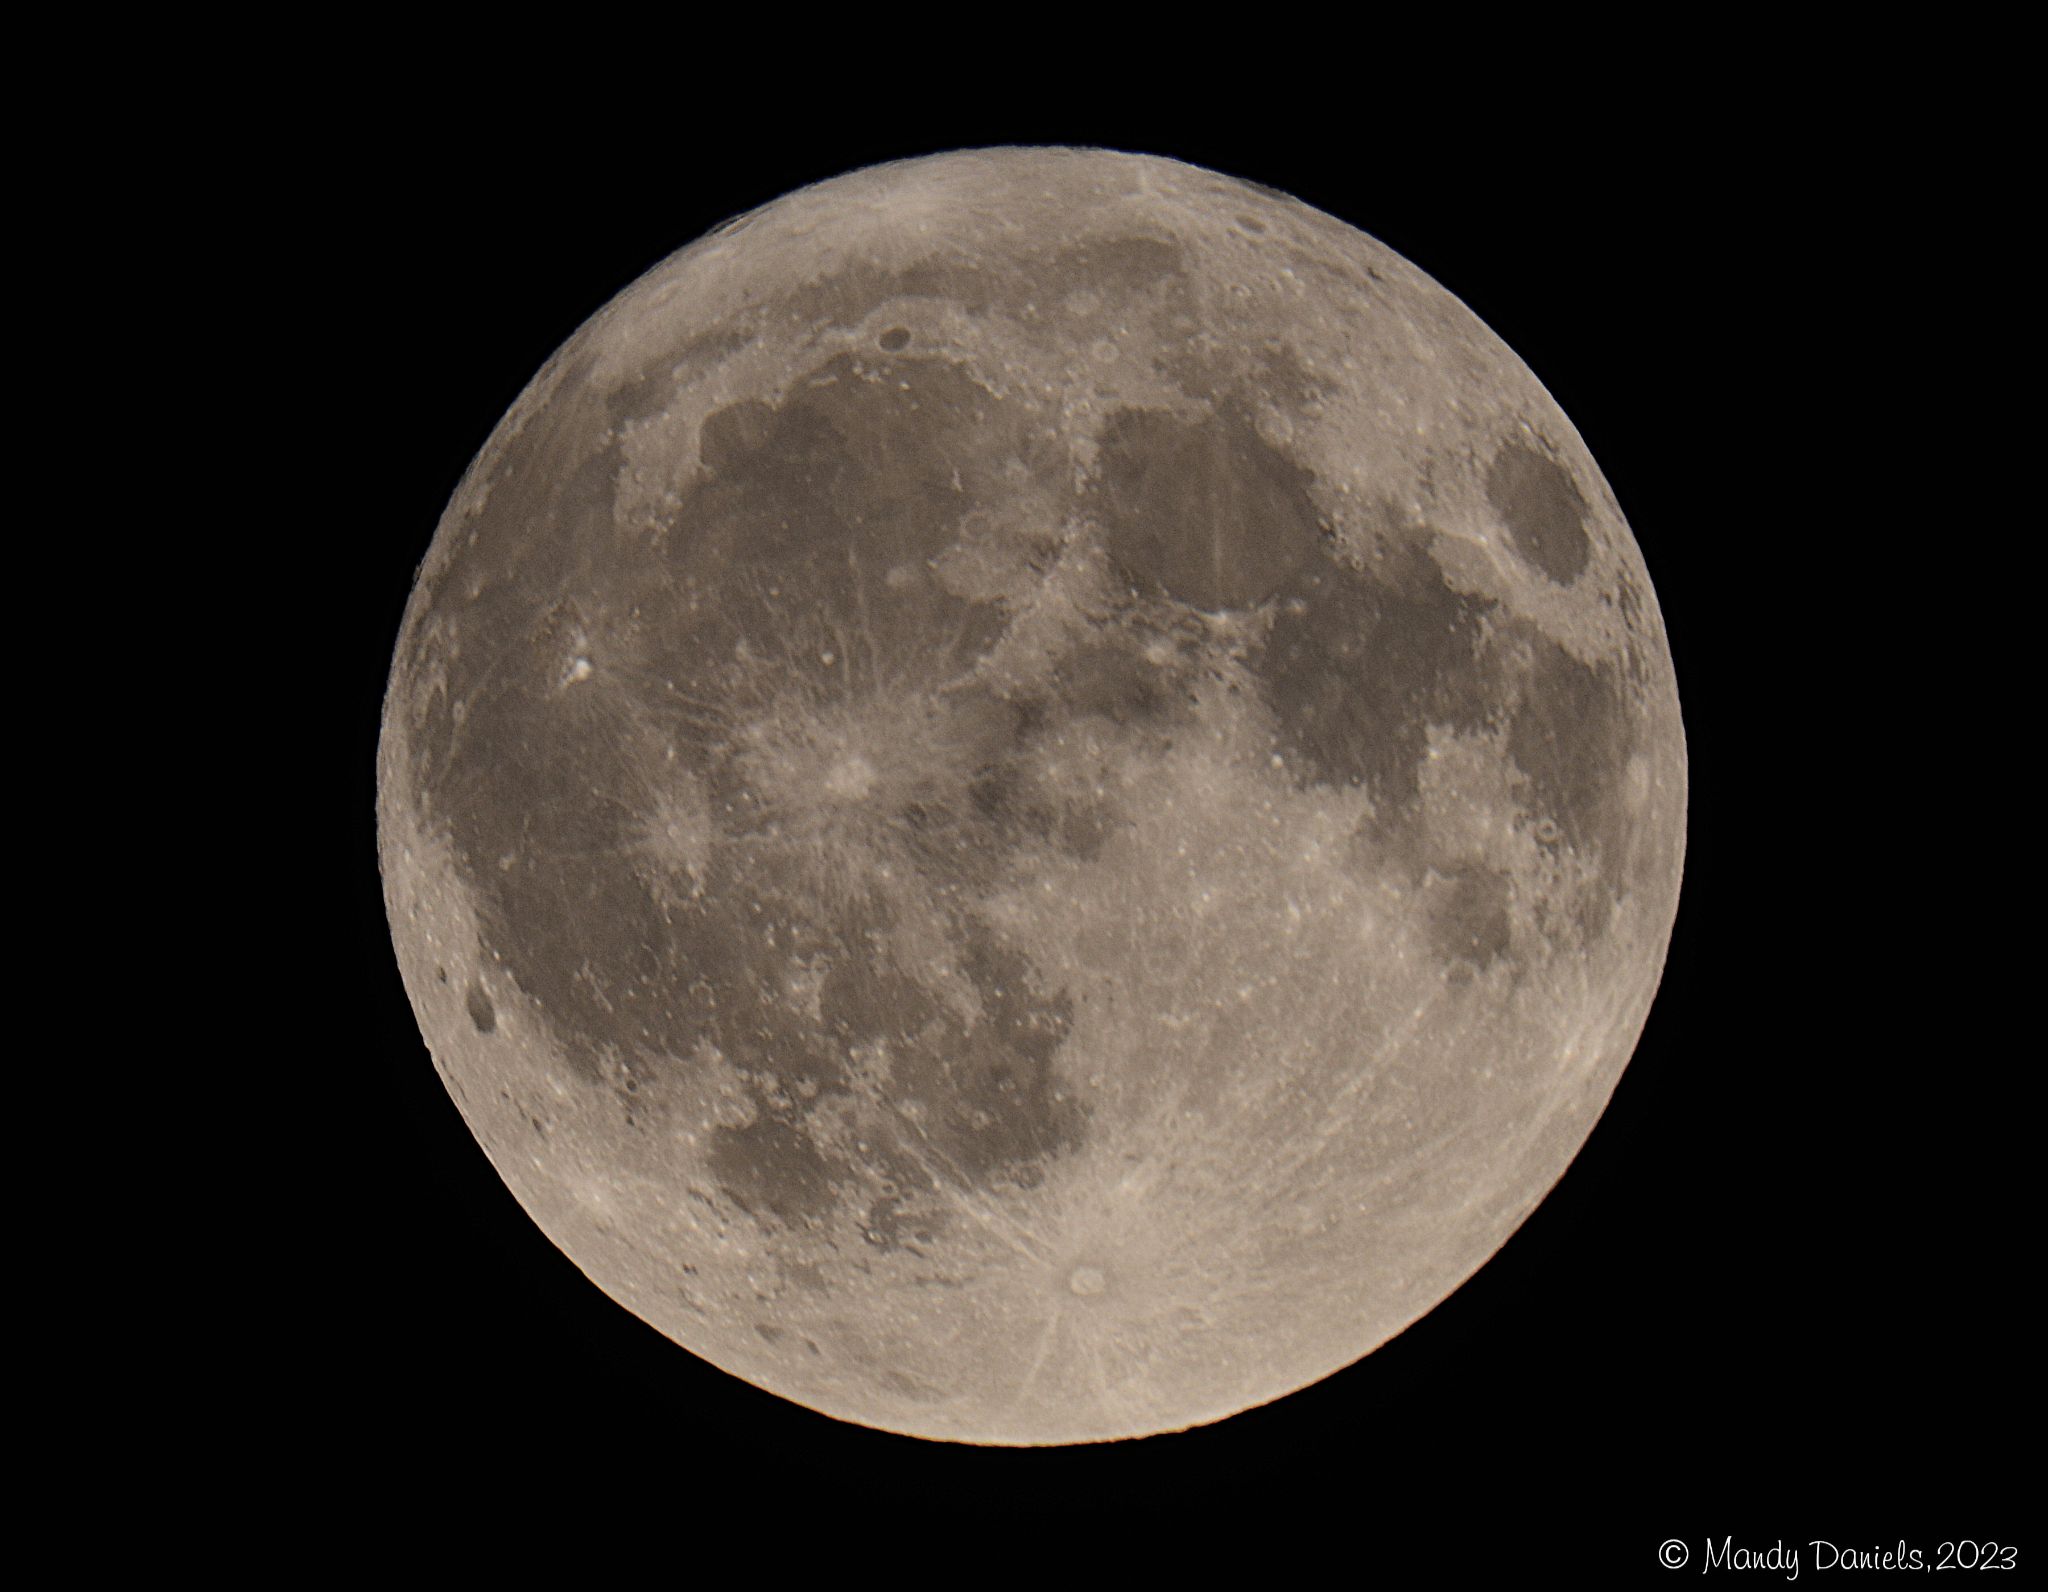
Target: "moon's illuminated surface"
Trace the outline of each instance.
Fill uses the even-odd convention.
[[[1684,844],[1685,756],[1669,650],[1641,557],[1595,461],[1536,379],[1457,299],[1367,236],[1296,201],[1161,158],[1004,149],[868,169],[791,195],[681,251],[622,293],[561,349],[494,433],[448,507],[408,609],[387,699],[379,785],[383,865],[397,955],[431,1053],[483,1148],[537,1223],[612,1298],[726,1371],[833,1416],[919,1435],[1018,1445],[1112,1438],[1206,1423],[1302,1387],[1361,1357],[1428,1311],[1495,1252],[1565,1170],[1606,1103],[1646,1018],[1673,920]]]

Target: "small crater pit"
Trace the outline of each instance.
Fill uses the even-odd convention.
[[[1101,1270],[1093,1266],[1083,1265],[1074,1269],[1069,1278],[1068,1285],[1071,1292],[1079,1297],[1092,1297],[1101,1295],[1107,1289],[1107,1278]]]
[[[487,1035],[493,1033],[496,1027],[495,1006],[479,982],[473,981],[468,988],[465,1003],[470,1020],[478,1033]]]
[[[873,763],[866,755],[855,752],[835,762],[826,775],[824,786],[827,794],[842,801],[857,801],[868,795],[875,787],[878,775]]]

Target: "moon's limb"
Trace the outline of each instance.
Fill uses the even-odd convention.
[[[1669,653],[1642,559],[1595,462],[1538,382],[1457,300],[1371,239],[1295,201],[1169,161],[1096,152],[1016,149],[859,171],[768,205],[655,268],[573,337],[522,397],[457,490],[420,577],[396,654],[379,769],[385,883],[404,977],[437,1064],[495,1166],[549,1236],[616,1300],[724,1369],[838,1417],[922,1435],[1019,1444],[1111,1438],[1207,1422],[1308,1384],[1368,1352],[1440,1301],[1503,1243],[1577,1153],[1636,1042],[1663,962],[1681,869],[1686,764]]]

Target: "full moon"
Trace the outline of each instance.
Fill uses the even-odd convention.
[[[1536,378],[1456,297],[1367,235],[1288,196],[1163,158],[1037,147],[972,151],[866,169],[785,196],[655,265],[561,347],[490,437],[445,510],[397,638],[378,759],[380,855],[396,957],[434,1063],[485,1153],[538,1226],[613,1300],[724,1371],[832,1417],[924,1437],[1017,1446],[1119,1439],[1210,1423],[1305,1387],[1367,1354],[1431,1310],[1497,1251],[1561,1176],[1604,1108],[1647,1018],[1673,924],[1683,858],[1686,760],[1670,652],[1641,552],[1587,447]]]

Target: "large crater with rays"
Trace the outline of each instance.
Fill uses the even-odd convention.
[[[397,956],[434,1061],[491,1161],[544,1231],[617,1302],[732,1374],[836,1417],[923,1436],[1028,1445],[1135,1436],[1217,1419],[1315,1382],[1414,1322],[1488,1259],[1563,1172],[1607,1100],[1643,1025],[1669,939],[1682,861],[1686,763],[1669,652],[1641,557],[1595,461],[1534,376],[1449,293],[1361,232],[1285,196],[1161,158],[1022,148],[956,154],[866,170],[798,192],[728,225],[649,271],[565,344],[494,433],[448,507],[409,606],[389,685],[379,778],[383,870]]]

